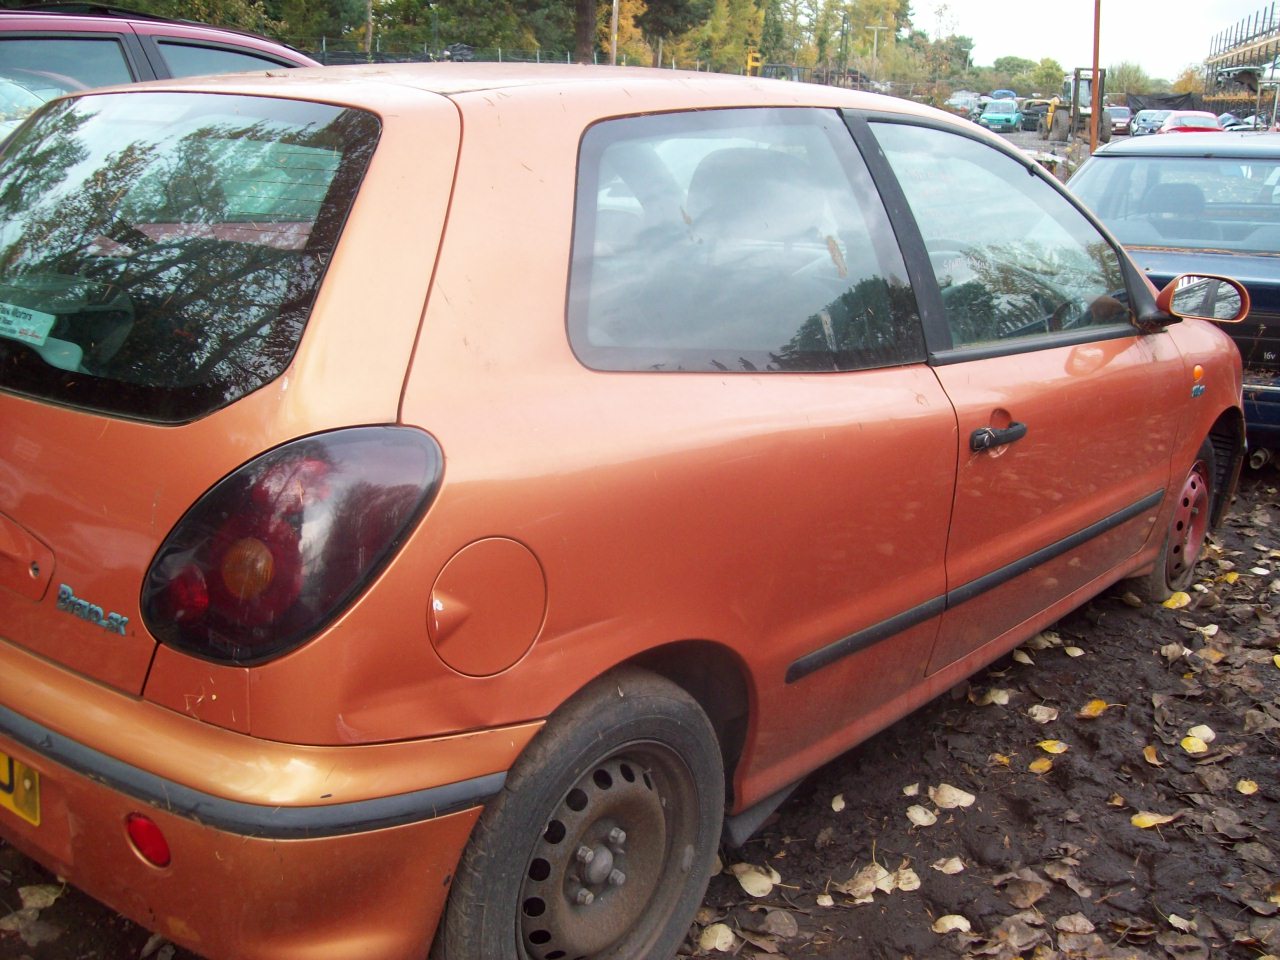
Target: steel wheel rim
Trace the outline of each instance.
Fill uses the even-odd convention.
[[[696,832],[696,787],[685,763],[675,752],[661,743],[628,744],[591,765],[557,803],[527,863],[519,895],[517,932],[522,956],[534,960],[594,960],[608,955],[641,928],[655,900],[670,899],[683,859],[691,859]]]
[[[1209,517],[1209,488],[1204,461],[1197,461],[1189,472],[1179,493],[1173,516],[1166,559],[1166,576],[1169,585],[1179,585],[1188,579],[1207,536]]]

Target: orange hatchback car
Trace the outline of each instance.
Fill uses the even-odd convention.
[[[15,133],[0,161],[0,836],[121,912],[210,958],[659,959],[677,951],[702,896],[722,833],[741,841],[805,774],[938,694],[1114,582],[1136,576],[1155,595],[1189,583],[1202,542],[1232,493],[1243,449],[1240,356],[1214,323],[1243,313],[1243,290],[1216,277],[1181,278],[1158,296],[1103,228],[1035,164],[973,125],[907,102],[810,85],[659,71],[454,65],[320,69],[171,81],[87,93],[49,103]]]

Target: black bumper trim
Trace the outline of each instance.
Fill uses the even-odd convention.
[[[478,805],[500,792],[506,782],[505,771],[392,796],[322,805],[296,807],[261,805],[218,797],[155,775],[55,732],[0,705],[0,733],[46,759],[158,809],[237,835],[274,839],[301,839],[353,834],[428,820]]]

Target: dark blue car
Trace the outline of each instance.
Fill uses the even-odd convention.
[[[1267,449],[1280,451],[1280,133],[1245,133],[1186,134],[1116,141],[1099,150],[1073,177],[1068,186],[1094,211],[1159,288],[1179,272],[1234,276],[1249,289],[1252,310],[1243,323],[1225,327],[1241,351],[1244,367],[1244,401],[1249,443],[1256,451],[1254,463],[1265,462]]]

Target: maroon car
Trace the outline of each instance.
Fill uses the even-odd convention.
[[[287,46],[250,33],[186,21],[169,19],[92,4],[73,4],[0,11],[0,79],[24,87],[42,101],[74,90],[146,80],[318,65],[316,61]]]

